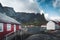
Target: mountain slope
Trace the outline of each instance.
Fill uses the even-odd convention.
[[[41,15],[40,13],[34,14],[36,13],[32,13],[20,12],[15,12],[13,8],[9,7],[4,7],[1,5],[0,4],[0,9],[1,11],[0,12],[4,14],[15,19],[25,25],[32,25],[30,24],[35,25],[37,25],[46,24],[47,22],[44,16],[44,14]],[[3,13],[3,12],[4,12],[5,13]]]

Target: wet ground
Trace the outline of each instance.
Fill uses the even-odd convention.
[[[59,35],[56,33],[54,34],[53,32],[53,34],[41,32],[41,33],[32,34],[32,33],[23,32],[22,35],[17,35],[11,40],[60,40],[60,35],[59,37],[60,33]]]
[[[58,31],[51,33],[53,32],[49,32],[41,31],[40,28],[35,29],[37,28],[29,28],[29,30],[25,31],[27,30],[23,30],[18,33],[16,33],[16,35],[10,40],[60,40],[60,30],[56,30]]]

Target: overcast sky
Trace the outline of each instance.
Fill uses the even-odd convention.
[[[13,7],[16,12],[40,12],[40,10],[36,2],[34,1],[36,0],[0,0],[0,1],[4,7],[5,6]]]

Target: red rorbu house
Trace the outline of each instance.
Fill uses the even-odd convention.
[[[14,19],[9,17],[4,14],[1,14],[0,12],[0,40],[2,40],[2,39],[5,35],[9,33],[14,32],[21,29],[21,24]]]
[[[59,27],[60,26],[60,22],[58,22]]]

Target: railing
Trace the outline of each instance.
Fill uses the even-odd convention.
[[[8,40],[8,36],[9,37],[13,34],[15,33],[11,32],[9,33],[4,36],[4,40]]]
[[[7,34],[6,36],[5,34],[4,40],[11,40],[17,33],[18,35],[20,31],[18,29],[16,32],[12,32]]]

